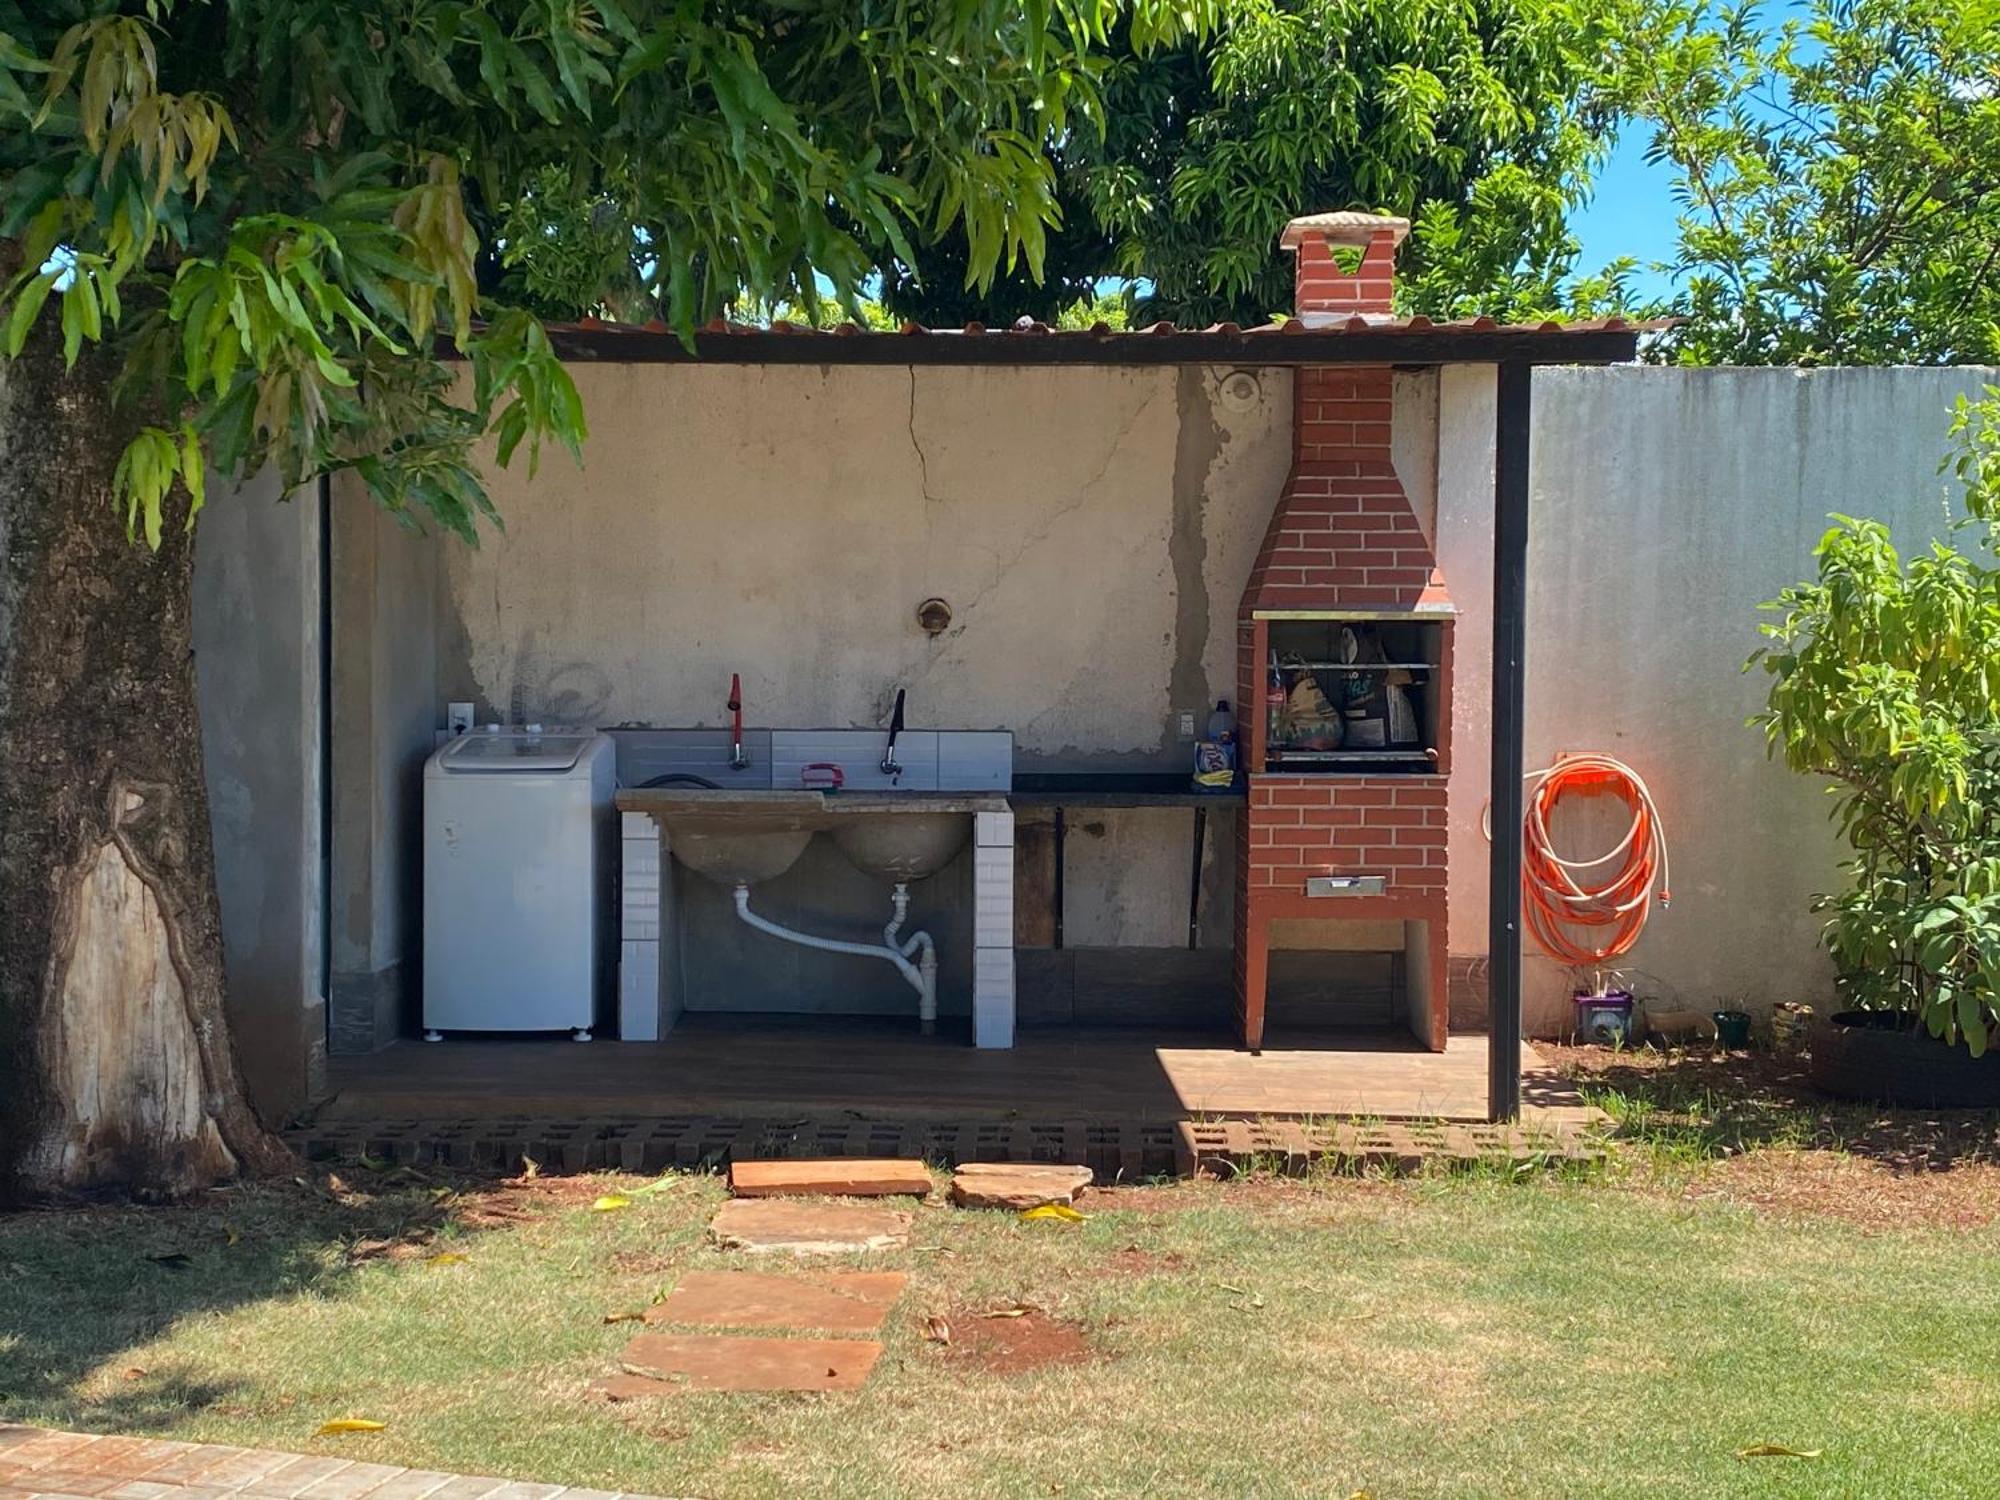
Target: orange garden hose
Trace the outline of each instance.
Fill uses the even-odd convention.
[[[1636,772],[1616,758],[1593,752],[1560,755],[1551,767],[1528,773],[1523,828],[1523,911],[1526,927],[1547,954],[1573,967],[1596,966],[1630,951],[1646,924],[1656,887],[1663,910],[1670,902],[1669,863],[1662,821],[1648,788]],[[1550,833],[1552,815],[1565,794],[1616,796],[1629,809],[1632,819],[1624,835],[1606,853],[1587,859],[1567,859],[1556,852]]]

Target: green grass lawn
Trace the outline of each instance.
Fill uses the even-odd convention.
[[[924,1207],[910,1249],[871,1260],[913,1275],[874,1376],[858,1395],[820,1398],[697,1395],[611,1405],[587,1393],[635,1331],[604,1316],[644,1307],[687,1269],[742,1264],[703,1245],[720,1184],[695,1176],[613,1213],[590,1212],[590,1194],[633,1183],[613,1177],[460,1193],[393,1173],[346,1170],[343,1183],[234,1190],[197,1207],[36,1213],[0,1220],[0,1418],[96,1431],[140,1432],[671,1495],[756,1496],[1473,1496],[1981,1496],[2000,1485],[2000,1248],[1991,1231],[1911,1226],[1883,1231],[1697,1197],[1620,1169],[1583,1179],[1195,1184],[1096,1195],[1087,1223],[1066,1226]],[[941,1312],[965,1329],[977,1310],[1019,1301],[1081,1325],[1096,1352],[1088,1363],[1003,1375],[923,1337],[924,1317]],[[386,1421],[381,1433],[320,1439],[319,1422],[347,1415]],[[1824,1450],[1816,1460],[1736,1457],[1759,1441]],[[390,1259],[364,1242],[435,1233],[412,1259]]]

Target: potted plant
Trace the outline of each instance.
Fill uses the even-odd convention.
[[[1957,446],[1945,466],[1963,484],[1965,513],[1953,530],[1978,542],[1966,550],[1939,541],[1906,562],[1879,521],[1838,516],[1815,550],[1818,576],[1763,606],[1778,617],[1760,628],[1769,643],[1751,659],[1771,676],[1766,710],[1757,716],[1772,754],[1800,773],[1825,777],[1848,855],[1842,864],[1848,888],[1816,898],[1844,1006],[1813,1027],[1809,1076],[1830,1093],[1919,1105],[2000,1105],[2000,886],[2000,564],[2000,388],[1978,404],[1961,399],[1951,428]]]

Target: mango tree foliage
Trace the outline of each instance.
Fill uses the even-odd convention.
[[[2000,568],[1992,560],[2000,533],[2000,390],[1982,404],[1960,403],[1954,427],[1961,442],[1951,466],[1967,497],[1963,529],[1980,531],[1976,554],[1938,542],[1906,563],[1881,522],[1840,516],[1817,547],[1818,575],[1765,606],[1780,617],[1762,628],[1771,644],[1752,659],[1771,675],[1767,709],[1757,717],[1772,751],[1794,770],[1827,778],[1836,821],[1847,846],[1848,890],[1821,897],[1826,939],[1846,992],[1859,1007],[1912,1011],[1931,1032],[1982,1054],[2000,1029]]]
[[[1586,182],[1603,122],[1587,112],[1588,84],[1603,60],[1613,0],[1230,0],[1214,32],[1150,54],[1116,44],[1104,77],[1105,129],[1053,141],[1065,222],[1051,242],[1046,286],[1011,280],[995,295],[967,291],[957,247],[919,242],[916,263],[900,257],[885,292],[892,308],[941,321],[1054,313],[1108,276],[1144,279],[1136,316],[1198,325],[1221,319],[1255,323],[1292,307],[1290,271],[1276,244],[1285,221],[1303,212],[1356,208],[1408,214],[1418,225],[1401,258],[1411,310],[1512,316],[1562,305],[1578,253],[1566,216]],[[1608,299],[1620,292],[1615,271],[1591,295]]]
[[[1141,48],[1170,44],[1208,19],[1211,0],[889,0],[847,7],[610,0],[0,0],[0,240],[6,244],[3,339],[14,355],[40,318],[57,318],[71,362],[86,344],[116,343],[125,385],[174,417],[136,436],[118,467],[118,506],[133,531],[158,544],[168,490],[178,481],[198,511],[206,477],[274,468],[286,483],[352,469],[383,504],[472,538],[492,509],[472,455],[489,440],[500,463],[583,442],[586,419],[536,312],[554,305],[650,312],[685,332],[736,302],[853,305],[880,257],[920,236],[961,240],[976,284],[1011,266],[1039,274],[1058,205],[1043,143],[1102,124],[1101,53],[1114,30]],[[581,203],[593,233],[552,261],[541,231]]]
[[[1811,0],[1803,15],[1776,23],[1755,7],[1702,0],[1635,0],[1624,14],[1602,94],[1604,107],[1629,114],[1649,135],[1649,157],[1672,168],[1681,209],[1679,253],[1672,267],[1687,287],[1676,310],[1687,321],[1656,348],[1662,356],[1699,364],[1855,364],[1984,362],[2000,355],[2000,0]]]

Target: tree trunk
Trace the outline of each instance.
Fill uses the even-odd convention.
[[[191,632],[193,538],[173,514],[158,554],[127,538],[111,485],[117,458],[141,417],[110,402],[113,358],[88,354],[66,375],[52,314],[16,361],[0,361],[0,1195],[25,1196],[120,1185],[149,1198],[183,1195],[239,1173],[278,1169],[289,1156],[257,1120],[241,1090],[226,1019],[218,901],[198,727]]]

